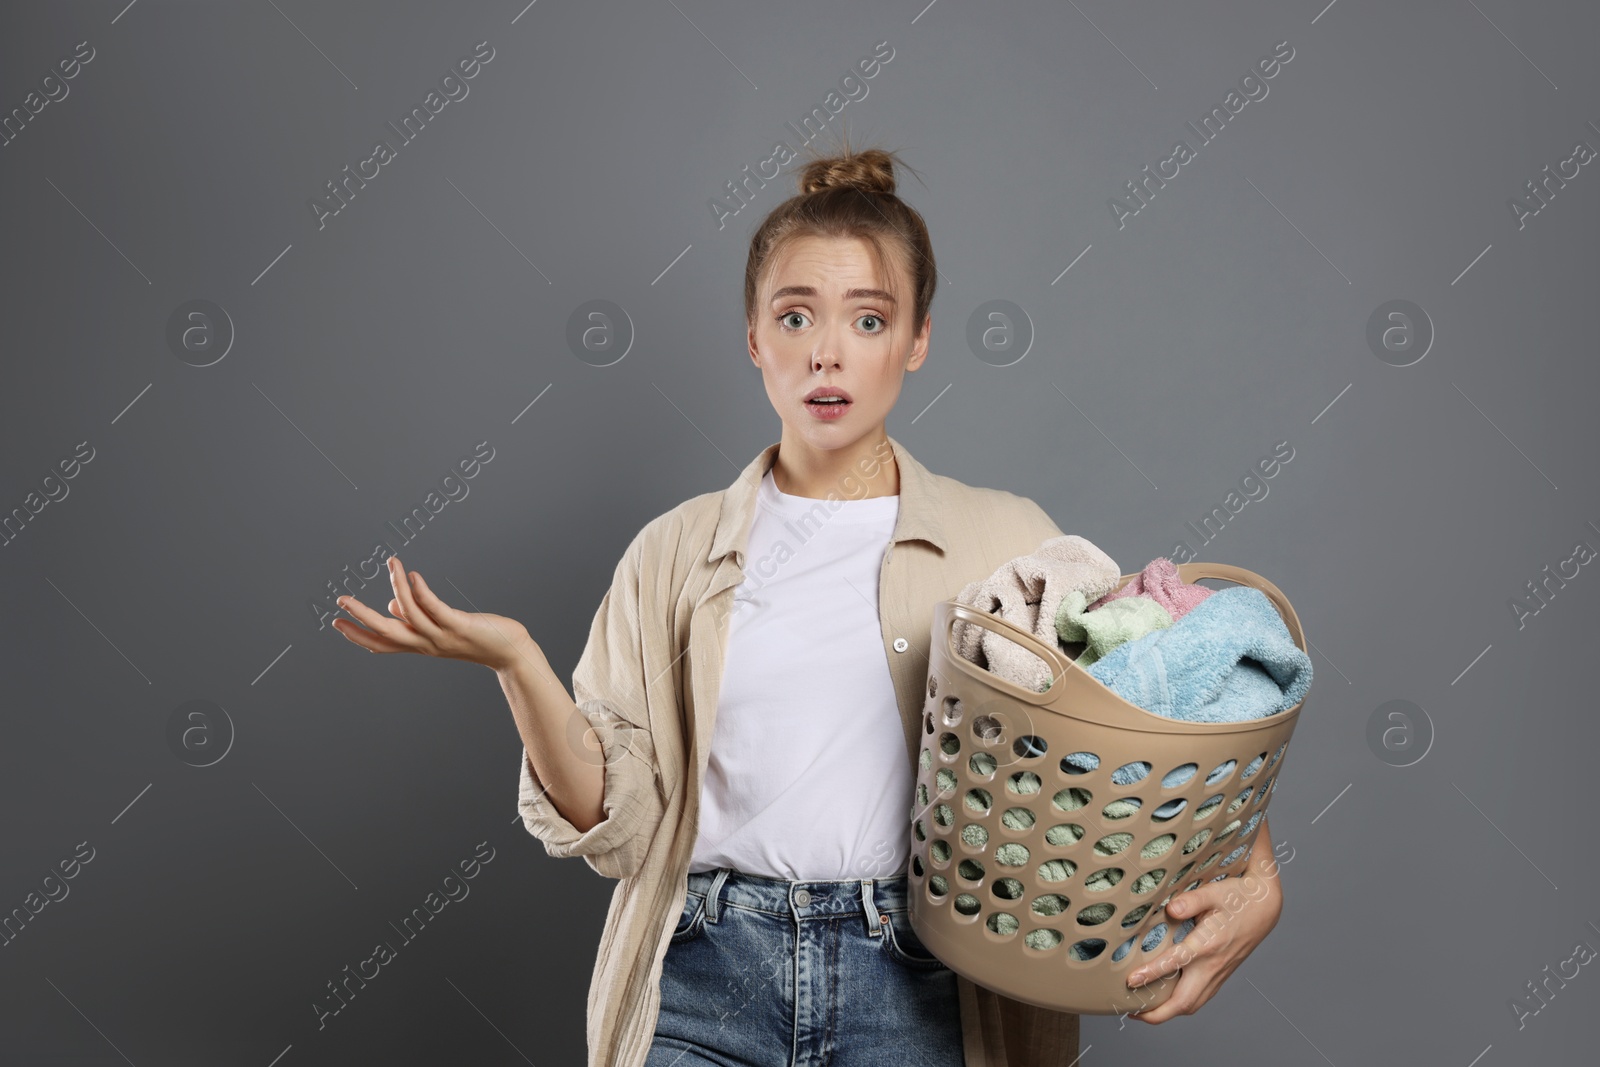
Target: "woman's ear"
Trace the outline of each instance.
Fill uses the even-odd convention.
[[[749,353],[754,364],[759,368],[760,362],[755,334],[755,327],[752,323],[747,330],[747,344]]]
[[[930,341],[931,329],[931,312],[925,316],[922,327],[914,340],[911,351],[907,359],[906,368],[907,372],[917,370],[926,359]]]

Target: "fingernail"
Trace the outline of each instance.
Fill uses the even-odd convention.
[[[1144,983],[1146,976],[1146,972],[1140,971],[1130,975],[1129,981],[1130,985],[1135,987]]]

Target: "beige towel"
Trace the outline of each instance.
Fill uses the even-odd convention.
[[[998,616],[1041,639],[1049,648],[1061,648],[1054,620],[1067,593],[1079,590],[1090,602],[1116,588],[1122,576],[1115,561],[1091,542],[1075,534],[1046,539],[1032,554],[1013,558],[986,578],[968,583],[956,597],[958,603]],[[990,630],[956,621],[951,628],[958,653],[963,657],[1031,691],[1043,692],[1052,680],[1048,666],[1034,654]]]

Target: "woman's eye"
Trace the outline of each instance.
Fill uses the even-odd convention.
[[[883,328],[883,320],[874,314],[863,315],[858,321],[873,324],[875,328],[868,329],[866,332],[871,333],[881,332]]]
[[[789,320],[795,318],[804,319],[805,317],[802,313],[795,311],[786,314],[780,317],[779,322],[781,327],[785,329],[800,329],[799,325],[790,326],[784,324]]]

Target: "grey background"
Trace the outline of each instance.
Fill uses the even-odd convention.
[[[1589,564],[1521,628],[1508,601],[1600,532],[1594,465],[1596,164],[1590,163],[1520,230],[1506,202],[1583,140],[1600,146],[1595,10],[1573,3],[1268,4],[673,3],[108,3],[7,4],[0,36],[0,109],[8,113],[83,39],[97,55],[0,155],[5,321],[0,511],[9,515],[85,439],[96,456],[0,555],[5,693],[0,763],[0,912],[10,914],[82,840],[96,855],[0,954],[0,1027],[9,1063],[581,1063],[586,989],[611,886],[580,861],[552,861],[515,815],[517,733],[492,672],[462,663],[362,654],[307,607],[482,440],[495,456],[399,555],[459,603],[521,619],[567,677],[616,560],[643,522],[692,495],[721,488],[780,428],[744,350],[740,285],[750,229],[793,188],[793,165],[719,231],[707,202],[779,139],[881,40],[895,55],[828,129],[898,150],[922,174],[901,189],[929,221],[941,274],[929,363],[910,377],[887,428],[933,471],[1026,494],[1131,571],[1166,552],[1281,440],[1295,456],[1198,556],[1259,571],[1289,594],[1315,647],[1316,680],[1269,821],[1285,863],[1281,924],[1199,1013],[1156,1026],[1085,1016],[1083,1063],[1198,1062],[1476,1065],[1590,1062],[1599,982],[1590,965],[1520,1025],[1511,1000],[1585,943],[1600,948],[1590,798],[1596,574]],[[307,202],[484,39],[496,50],[469,88],[320,231]],[[1120,231],[1107,203],[1283,39],[1296,57]],[[471,886],[321,1031],[310,1006],[483,840],[496,851]],[[595,368],[567,348],[567,317],[591,298],[623,306],[638,336],[622,361]],[[220,363],[191,367],[165,343],[168,316],[194,298],[225,307],[238,336]],[[1437,335],[1421,362],[1395,368],[1366,346],[1367,317],[1392,298],[1425,308]],[[964,344],[969,314],[995,298],[1024,308],[1036,334],[1026,359],[996,368]],[[200,769],[177,758],[165,731],[188,700],[220,704],[235,731],[225,758]],[[1395,768],[1366,739],[1374,709],[1400,698],[1424,708],[1435,733],[1422,761]]]

